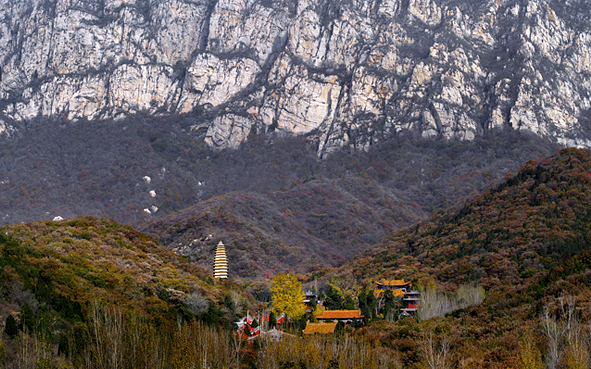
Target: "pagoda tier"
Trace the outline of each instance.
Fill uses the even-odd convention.
[[[419,305],[420,297],[420,292],[413,290],[411,291],[407,291],[403,298],[403,301],[407,306],[401,309],[400,310],[402,316],[411,316],[415,314],[418,309]]]
[[[224,244],[220,241],[217,246],[214,264],[214,278],[219,279],[228,279],[228,266],[225,248]]]

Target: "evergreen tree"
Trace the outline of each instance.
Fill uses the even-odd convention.
[[[27,302],[24,302],[19,317],[20,317],[21,329],[25,332],[31,333],[35,331],[35,315],[30,306]]]
[[[367,306],[367,295],[365,291],[362,291],[358,296],[358,305],[362,315],[364,315],[367,319],[369,316],[368,317]]]
[[[62,334],[59,336],[58,347],[58,354],[68,356],[70,355],[70,346],[68,337],[66,334]]]
[[[344,333],[345,325],[343,322],[339,321],[336,325],[335,330],[334,332],[335,336],[342,336]]]
[[[307,323],[307,320],[305,316],[302,316],[297,322],[297,328],[299,331],[303,331],[306,327]]]
[[[384,306],[382,312],[385,318],[387,318],[389,313],[391,314],[393,310],[397,310],[397,302],[391,290],[389,290],[385,292],[384,297],[385,297]]]
[[[363,327],[363,325],[362,321],[357,319],[358,318],[354,318],[351,323],[351,327],[354,328],[359,328]]]
[[[374,319],[376,315],[376,311],[377,302],[375,297],[372,291],[368,291],[367,293],[366,304],[367,313],[366,318],[368,322]]]
[[[347,295],[344,300],[343,304],[343,308],[346,310],[354,310],[355,308],[355,304],[351,296],[349,295]]]
[[[18,334],[19,330],[16,321],[13,316],[9,314],[6,320],[5,332],[11,339],[16,337]]]
[[[375,318],[376,314],[375,310],[377,303],[374,295],[372,291],[363,291],[358,295],[359,308],[362,315],[364,315],[366,322],[369,322]]]
[[[325,297],[324,306],[329,310],[339,310],[343,308],[343,301],[341,296],[337,290],[331,285],[329,284],[325,292]]]
[[[269,328],[271,329],[276,327],[277,323],[277,321],[275,313],[272,310],[269,315]]]

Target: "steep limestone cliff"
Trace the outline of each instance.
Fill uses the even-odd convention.
[[[389,136],[411,131],[426,137],[442,137],[469,140],[494,128],[527,130],[566,145],[591,146],[591,24],[586,20],[591,8],[584,0],[491,0],[487,1],[415,0],[164,0],[0,0],[0,135],[13,135],[25,121],[40,117],[57,117],[65,119],[112,119],[139,112],[155,114],[195,114],[207,130],[195,129],[212,148],[236,148],[253,129],[282,134],[303,134],[317,141],[320,156],[344,145],[363,150]]]

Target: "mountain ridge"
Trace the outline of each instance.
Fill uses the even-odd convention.
[[[234,271],[241,276],[259,277],[264,274],[272,274],[280,270],[292,270],[304,273],[310,271],[311,265],[318,267],[334,266],[377,243],[391,232],[424,219],[432,211],[461,202],[482,190],[497,178],[501,179],[517,158],[530,158],[548,151],[535,140],[528,142],[516,137],[512,160],[507,161],[505,150],[509,148],[510,136],[500,135],[496,140],[467,143],[441,141],[439,146],[430,140],[415,142],[394,141],[378,150],[371,150],[365,155],[341,153],[323,161],[324,169],[315,173],[310,179],[296,179],[292,184],[267,192],[234,190],[157,220],[146,223],[141,229],[155,237],[165,246],[177,250],[208,267],[212,264],[211,255],[203,250],[214,246],[211,241],[204,243],[194,242],[211,234],[225,241],[230,258],[235,257]],[[496,142],[503,142],[507,144],[500,152]],[[251,266],[246,266],[249,259],[260,260]],[[293,262],[278,261],[278,255]]]
[[[250,131],[305,136],[317,142],[317,153],[322,157],[342,147],[363,150],[390,137],[410,132],[423,136],[471,140],[496,128],[526,130],[564,145],[589,147],[591,52],[591,32],[588,24],[578,15],[588,11],[585,1],[563,0],[493,0],[478,4],[468,1],[432,0],[357,0],[338,3],[324,0],[286,1],[278,2],[230,0],[187,2],[177,0],[151,4],[141,0],[121,0],[75,2],[7,0],[0,16],[0,82],[1,130],[3,137],[16,135],[35,117],[72,120],[118,119],[141,112],[152,115],[187,114],[197,118],[191,129],[193,135],[215,149],[236,148],[247,139]]]

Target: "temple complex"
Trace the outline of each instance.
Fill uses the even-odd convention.
[[[304,303],[306,312],[311,312],[315,309],[317,301],[317,295],[311,291],[307,291],[305,294]]]

